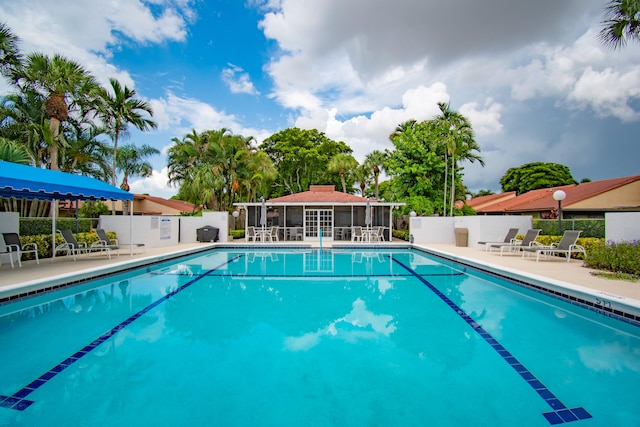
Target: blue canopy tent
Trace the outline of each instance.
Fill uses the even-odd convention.
[[[62,172],[17,164],[0,160],[0,197],[7,198],[49,200],[53,202],[60,200],[123,200],[132,201],[135,197],[130,193],[93,178]],[[55,248],[55,226],[52,226],[52,249]],[[133,203],[130,203],[130,217],[133,212]],[[55,215],[52,221],[55,225]]]

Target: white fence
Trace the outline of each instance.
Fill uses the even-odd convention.
[[[502,241],[509,228],[518,228],[523,235],[528,229],[532,228],[532,216],[457,216],[455,217],[410,217],[410,233],[413,237],[415,243],[456,243],[456,229],[466,229],[468,233],[467,239],[469,247],[479,247],[477,241]]]
[[[640,212],[620,212],[618,213],[605,213],[605,235],[606,241],[621,242],[640,241]]]
[[[192,243],[197,241],[197,229],[206,226],[214,227],[219,229],[218,242],[226,242],[228,235],[228,212],[204,212],[201,217],[155,216],[133,216],[130,228],[130,216],[118,216],[104,215],[100,216],[99,227],[116,233],[119,244],[138,243],[144,243],[146,247],[158,247],[174,245],[180,243]]]

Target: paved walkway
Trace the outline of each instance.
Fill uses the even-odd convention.
[[[11,269],[9,264],[0,264],[0,297],[22,292],[26,289],[32,289],[46,287],[66,282],[95,276],[97,272],[106,273],[184,254],[195,252],[216,246],[208,243],[187,243],[159,248],[147,248],[144,253],[129,255],[128,251],[120,250],[120,256],[112,254],[111,259],[100,253],[79,256],[76,261],[68,257],[57,257],[54,261],[44,258],[37,266],[34,260],[23,262],[23,267]],[[479,262],[493,268],[510,271],[599,291],[603,293],[635,300],[635,305],[640,306],[640,283],[635,283],[598,277],[591,274],[592,270],[584,267],[582,261],[574,260],[568,263],[562,257],[535,262],[535,257],[523,258],[519,255],[500,255],[475,248],[457,247],[451,244],[426,244],[421,246],[447,255],[451,257]],[[227,244],[246,244],[243,240]],[[283,245],[274,242],[274,246]]]

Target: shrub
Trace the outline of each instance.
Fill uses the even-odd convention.
[[[51,228],[52,222],[51,218],[21,218],[19,233],[22,236],[47,234],[51,234]],[[97,219],[85,218],[80,218],[77,220],[78,228],[78,232],[88,232],[97,225]],[[56,229],[69,229],[75,232],[76,228],[76,218],[56,218]]]
[[[410,239],[410,234],[409,230],[401,230],[393,229],[392,232],[393,237],[396,238],[407,241],[411,240]]]
[[[582,230],[581,237],[605,238],[605,221],[600,219],[566,219],[561,221],[561,234],[568,230]],[[541,235],[549,235],[553,236],[558,235],[558,220],[540,219],[533,219],[533,228],[537,229],[541,229]]]
[[[245,237],[245,230],[243,229],[239,230],[230,230],[230,235],[235,239],[241,239]]]
[[[612,242],[602,243],[598,245],[593,245],[588,253],[586,264],[589,268],[602,269],[618,273],[622,273],[640,277],[640,245],[637,240],[630,242],[622,242],[618,243]]]

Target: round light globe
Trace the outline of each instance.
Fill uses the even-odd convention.
[[[566,197],[566,193],[562,190],[558,190],[553,193],[553,198],[558,201],[561,201],[565,199]]]
[[[411,217],[416,217],[417,215],[418,214],[414,211],[411,211],[410,214]]]
[[[236,210],[235,209],[232,213],[232,215],[235,219],[236,218],[239,216],[239,212]]]

